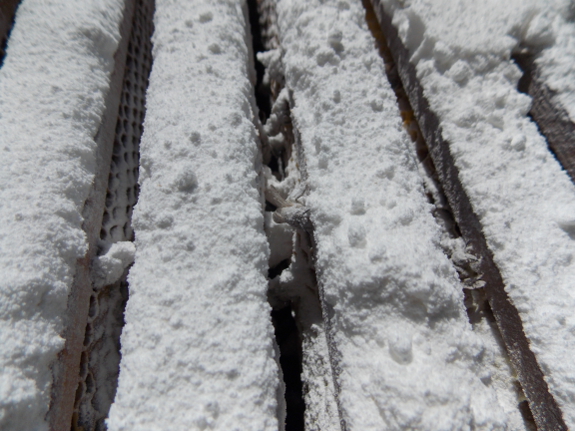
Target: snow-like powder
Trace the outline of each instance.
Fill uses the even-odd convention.
[[[531,32],[535,35],[543,35],[543,37],[538,37],[533,41],[525,43],[529,49],[541,52],[535,61],[540,72],[542,80],[551,90],[555,91],[559,103],[569,114],[571,121],[575,121],[575,69],[574,65],[575,59],[575,5],[572,1],[564,0],[556,0],[543,3],[526,17],[533,22],[532,26],[536,29]]]
[[[154,59],[147,96],[147,111],[141,145],[140,195],[133,219],[136,242],[135,262],[129,274],[130,295],[125,314],[126,324],[121,338],[122,356],[117,395],[108,422],[109,430],[278,430],[279,371],[275,357],[270,311],[266,296],[269,250],[264,229],[260,150],[254,122],[256,113],[254,102],[249,30],[246,24],[247,11],[244,2],[213,2],[206,0],[176,2],[160,0],[156,2],[153,55]]]
[[[124,4],[119,0],[97,0],[78,2],[48,2],[37,0],[25,0],[19,7],[3,67],[0,71],[0,380],[0,430],[44,430],[48,428],[45,418],[49,407],[52,384],[51,366],[64,345],[62,334],[67,303],[78,259],[85,256],[87,249],[86,237],[82,229],[82,211],[94,178],[97,149],[94,139],[101,121],[116,49],[120,38],[119,30]]]
[[[464,308],[462,289],[455,270],[439,245],[441,233],[431,214],[415,159],[415,151],[402,125],[395,97],[386,79],[384,68],[366,24],[365,12],[360,2],[336,1],[280,0],[278,4],[278,18],[287,88],[293,93],[292,115],[295,127],[300,132],[307,192],[300,201],[310,208],[316,243],[316,270],[330,321],[330,342],[334,343],[339,400],[342,416],[349,430],[395,429],[437,430],[504,429],[506,420],[496,395],[487,366],[493,358],[471,328]]]
[[[521,71],[509,59],[513,51],[523,46],[552,47],[555,40],[561,40],[562,36],[552,32],[558,27],[549,25],[555,18],[540,2],[528,1],[501,2],[491,1],[480,2],[448,0],[443,1],[419,0],[400,2],[388,0],[383,2],[411,56],[431,107],[440,119],[444,137],[448,140],[462,183],[483,226],[483,231],[506,284],[506,290],[520,314],[526,334],[551,390],[561,409],[568,427],[575,428],[575,314],[575,294],[573,288],[575,277],[575,188],[548,149],[545,140],[527,116],[531,99],[516,90]]]

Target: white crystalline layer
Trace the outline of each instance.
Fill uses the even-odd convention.
[[[121,241],[111,245],[109,250],[105,254],[94,259],[92,266],[92,271],[94,278],[94,285],[98,288],[114,283],[120,279],[124,271],[134,260],[135,248],[134,243],[127,241]]]
[[[573,2],[565,0],[553,0],[540,5],[539,13],[532,13],[532,20],[536,29],[545,30],[550,37],[541,44],[528,44],[528,48],[543,49],[536,61],[543,82],[551,89],[557,93],[558,102],[569,114],[571,121],[575,121],[575,26],[573,22],[575,15],[575,7]]]
[[[108,91],[110,74],[114,66],[113,56],[119,41],[119,28],[124,3],[119,0],[50,3],[34,0],[25,0],[19,7],[3,67],[0,71],[0,237],[0,373],[0,429],[5,430],[45,430],[48,426],[44,419],[49,408],[52,377],[50,367],[65,344],[61,336],[68,297],[78,259],[85,256],[87,245],[82,226],[82,210],[94,178],[96,162],[96,145],[94,140],[104,109],[104,100]]]
[[[522,45],[540,43],[551,44],[561,36],[552,32],[554,27],[540,24],[549,18],[541,4],[533,1],[493,2],[414,0],[401,9],[395,1],[383,1],[398,28],[401,39],[409,48],[426,96],[441,122],[444,137],[449,141],[461,181],[482,224],[486,239],[504,279],[510,298],[519,311],[528,339],[569,428],[575,428],[575,316],[575,294],[573,288],[575,277],[574,241],[575,211],[575,188],[548,149],[545,140],[527,116],[531,100],[516,90],[521,71],[509,60],[512,50]],[[450,23],[446,32],[445,21]]]
[[[156,4],[153,56],[154,60],[147,97],[147,111],[141,145],[140,195],[133,221],[136,238],[136,260],[129,274],[130,294],[125,315],[126,324],[121,338],[122,357],[117,395],[107,424],[110,430],[147,430],[232,429],[277,430],[279,377],[273,345],[273,332],[266,295],[268,247],[265,235],[260,180],[257,173],[261,168],[254,118],[251,55],[244,2],[221,2],[217,4],[204,0],[176,3],[160,0]]]
[[[382,61],[377,52],[365,21],[365,12],[360,2],[283,0],[278,3],[278,17],[287,87],[293,91],[294,105],[292,111],[294,123],[301,136],[307,174],[308,192],[305,199],[315,228],[317,271],[331,318],[331,337],[339,354],[339,403],[348,429],[418,429],[423,430],[504,429],[506,421],[491,383],[487,365],[493,358],[470,327],[463,304],[463,294],[454,269],[439,247],[440,232],[424,195],[411,144],[402,127],[395,97],[386,79]]]

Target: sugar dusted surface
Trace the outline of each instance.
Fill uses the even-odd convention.
[[[87,244],[82,227],[82,211],[94,177],[96,162],[96,144],[94,140],[100,121],[114,63],[113,56],[119,41],[119,26],[123,10],[123,2],[116,0],[73,2],[50,2],[26,0],[19,7],[0,76],[0,266],[0,427],[4,430],[45,430],[48,426],[44,419],[49,407],[52,382],[51,366],[65,344],[61,336],[66,308],[77,260],[86,254]]]
[[[270,310],[266,297],[269,248],[265,237],[260,177],[261,160],[254,123],[251,53],[249,52],[244,3],[197,1],[176,3],[164,0],[157,0],[154,20],[153,53],[154,60],[147,97],[147,111],[141,145],[140,196],[134,211],[133,225],[136,235],[135,263],[129,274],[130,294],[126,309],[118,392],[107,423],[110,430],[166,430],[208,429],[231,430],[277,430],[278,367],[275,360]]]
[[[505,419],[490,381],[488,365],[491,353],[471,330],[463,304],[463,293],[454,269],[439,246],[440,233],[424,195],[412,145],[402,127],[395,97],[386,79],[383,66],[365,22],[365,12],[360,2],[283,0],[277,4],[287,87],[293,91],[293,120],[301,136],[307,175],[308,191],[305,202],[311,211],[317,245],[316,268],[326,302],[333,311],[330,330],[339,358],[340,406],[349,429],[471,429],[505,429]]]
[[[384,1],[403,42],[408,46],[420,80],[432,108],[439,116],[444,136],[449,142],[462,183],[483,226],[484,233],[503,276],[510,298],[519,311],[527,337],[553,394],[563,412],[568,427],[575,427],[575,364],[572,359],[575,352],[575,294],[573,288],[575,277],[575,187],[549,151],[545,141],[527,115],[530,105],[529,97],[516,91],[521,74],[517,66],[509,59],[513,51],[523,45],[544,47],[552,51],[554,42],[562,39],[556,27],[549,25],[555,18],[541,2],[471,2],[414,0],[401,9],[396,2]],[[475,13],[460,13],[463,6],[471,8]],[[448,31],[444,31],[446,21],[451,22]]]
[[[141,197],[133,218],[136,231],[135,264],[131,270],[119,389],[108,424],[112,430],[179,430],[198,429],[278,429],[280,386],[266,293],[269,250],[263,230],[261,164],[254,125],[253,80],[244,2],[157,1],[154,59],[141,159]],[[358,1],[278,0],[287,85],[293,92],[295,124],[301,133],[308,186],[303,202],[311,209],[317,243],[317,272],[327,305],[333,309],[331,340],[340,355],[340,407],[350,429],[522,429],[508,418],[515,405],[501,395],[510,384],[508,366],[484,326],[469,327],[457,274],[440,249],[441,234],[430,213],[413,153]],[[527,116],[530,99],[516,90],[520,72],[509,56],[524,45],[537,51],[542,76],[571,116],[575,118],[573,6],[567,0],[533,1],[382,0],[409,51],[433,110],[438,114],[466,189],[547,380],[570,428],[575,428],[575,296],[572,285],[574,279],[575,188],[548,151],[545,142]],[[52,379],[50,367],[65,344],[60,334],[77,261],[87,250],[81,214],[94,178],[97,134],[118,43],[123,4],[120,0],[74,2],[23,0],[0,77],[0,430],[45,430]],[[134,258],[134,244],[121,242],[95,263],[102,285],[117,277]],[[314,387],[309,400],[319,412],[332,390],[326,386],[324,394]],[[305,371],[321,382],[326,364],[312,364]],[[326,357],[324,350],[307,354]],[[322,419],[336,429],[333,418]]]
[[[564,0],[553,0],[540,5],[539,13],[533,14],[532,19],[537,27],[545,30],[549,37],[542,43],[528,46],[533,50],[538,53],[536,63],[543,81],[550,89],[556,93],[556,104],[568,111],[571,121],[575,121],[575,69],[573,65],[575,61],[575,7],[572,2]]]

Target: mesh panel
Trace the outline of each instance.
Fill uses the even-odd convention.
[[[139,146],[145,113],[145,98],[152,61],[151,48],[151,36],[153,31],[154,0],[137,0],[129,44],[114,143],[105,208],[100,235],[103,245],[121,241],[133,241],[134,235],[131,223],[132,211],[138,197]],[[80,383],[77,390],[72,429],[83,430],[106,430],[104,422],[116,393],[120,359],[120,337],[124,323],[123,314],[128,295],[128,286],[126,280],[127,270],[121,280],[113,284],[93,291],[90,300],[90,306],[80,370]]]
[[[107,242],[133,240],[133,231],[131,225],[132,209],[137,200],[138,188],[139,143],[143,129],[143,121],[145,113],[145,95],[152,61],[151,54],[151,42],[153,9],[150,1],[140,1],[135,12],[134,25],[128,48],[128,52],[124,82],[114,145],[113,156],[106,200],[106,206],[101,234],[101,239]]]

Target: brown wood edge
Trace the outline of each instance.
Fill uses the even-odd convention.
[[[92,290],[91,263],[96,254],[104,210],[117,120],[126,63],[128,45],[135,9],[135,0],[127,0],[120,29],[121,40],[114,56],[114,69],[112,73],[101,124],[94,138],[97,145],[96,171],[93,185],[83,210],[84,223],[83,228],[86,234],[88,245],[86,256],[78,260],[76,272],[68,301],[63,335],[65,346],[52,367],[53,379],[50,407],[46,417],[50,431],[70,431],[76,393],[80,378],[80,368],[81,356],[87,322],[90,298]]]
[[[332,380],[334,387],[334,396],[336,405],[338,412],[338,417],[341,431],[347,431],[348,429],[344,414],[344,409],[341,403],[340,395],[341,391],[341,386],[339,382],[339,376],[342,374],[341,361],[342,356],[335,341],[335,331],[333,321],[335,313],[332,305],[328,303],[325,297],[325,287],[321,275],[317,270],[317,257],[316,253],[317,247],[317,242],[315,236],[315,227],[312,221],[312,227],[311,231],[303,232],[309,242],[312,254],[310,262],[313,276],[315,284],[318,288],[318,293],[322,316],[325,326],[326,341],[328,349],[329,361],[332,374]],[[307,183],[308,178],[307,165],[301,140],[301,135],[297,126],[297,120],[292,117],[292,129],[294,137],[294,148],[299,165],[300,173],[302,177],[302,182]],[[293,91],[288,86],[290,105],[290,111],[292,111],[295,105]]]
[[[318,275],[316,271],[316,263],[317,257],[315,252],[317,249],[314,232],[306,232],[309,237],[309,241],[312,251],[312,260],[313,264],[312,271],[318,291],[322,316],[325,326],[325,330],[330,366],[332,373],[332,379],[334,387],[334,396],[338,413],[338,417],[341,431],[347,431],[348,429],[344,414],[344,409],[340,399],[341,389],[339,378],[342,373],[341,362],[342,355],[335,341],[335,331],[333,321],[335,313],[333,306],[326,301],[325,294],[325,286],[321,279],[321,274]]]
[[[382,30],[387,40],[403,84],[428,147],[446,196],[465,241],[481,260],[479,266],[482,279],[486,283],[485,290],[487,296],[509,356],[528,401],[539,431],[550,430],[567,430],[561,411],[550,392],[542,371],[534,354],[530,349],[518,311],[512,304],[505,290],[501,274],[493,259],[493,255],[486,242],[480,222],[460,181],[459,174],[450,151],[449,144],[443,137],[439,120],[430,107],[416,73],[416,69],[409,60],[410,54],[399,37],[397,29],[393,26],[391,18],[385,11],[379,0],[371,0]]]
[[[518,90],[532,97],[533,102],[529,114],[537,125],[542,135],[546,137],[549,148],[554,154],[573,182],[575,182],[575,125],[571,120],[567,112],[558,100],[557,93],[548,87],[541,77],[541,70],[537,66],[536,55],[529,53],[522,53],[513,55],[513,59],[524,73],[519,82]]]

